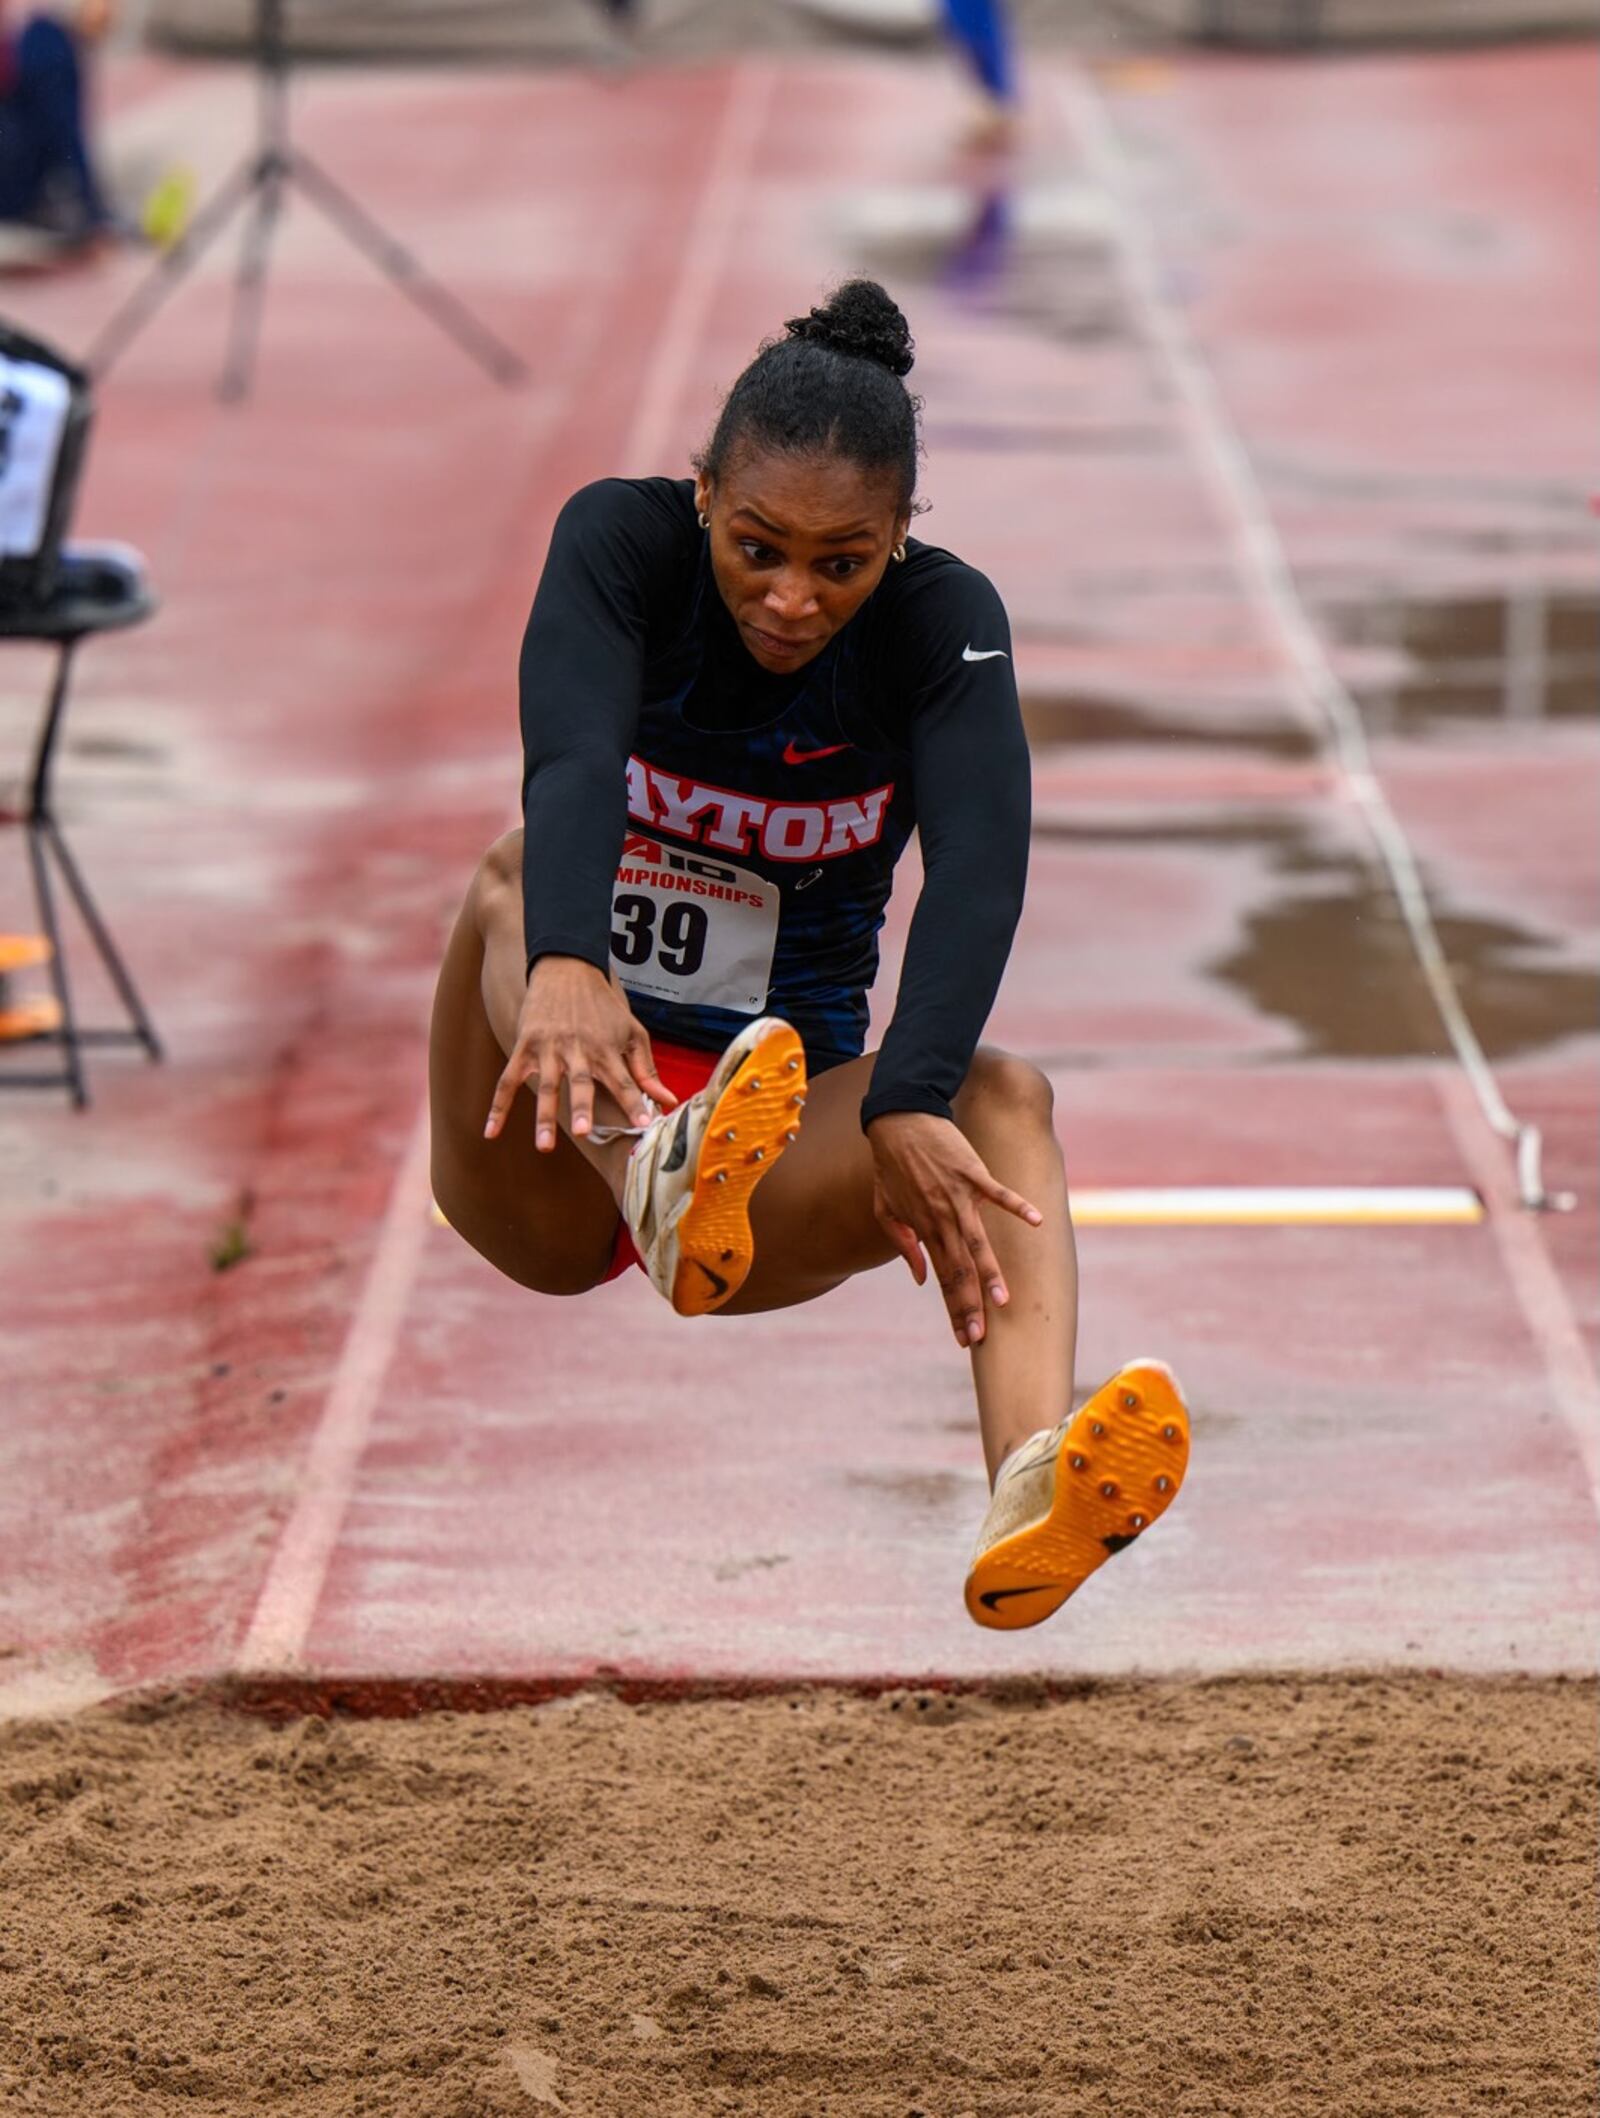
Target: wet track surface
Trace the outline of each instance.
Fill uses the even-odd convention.
[[[1596,933],[1593,521],[1582,463],[1596,321],[1577,294],[1593,56],[1556,48],[1453,58],[1125,69],[1100,81],[1179,301],[1249,447],[1311,614],[1360,710],[1383,785],[1419,856],[1470,1018],[1578,1211],[1527,1220],[1440,1032],[1385,882],[1319,733],[1297,714],[1119,276],[1116,228],[1041,74],[1036,135],[1004,185],[950,153],[956,100],[936,69],[810,60],[635,77],[335,76],[305,95],[306,133],[535,363],[527,391],[495,390],[307,215],[291,216],[275,260],[258,394],[233,414],[210,401],[228,293],[220,256],[107,383],[84,526],[143,546],[166,607],[144,632],[87,652],[62,770],[62,806],[173,1049],[166,1069],[101,1059],[91,1115],[13,1098],[0,1113],[8,1308],[0,1700],[17,1704],[276,1660],[361,1680],[848,1677],[1403,1663],[1551,1669],[1590,1663],[1597,1578],[1592,1494]],[[514,651],[551,515],[585,478],[681,464],[748,350],[829,275],[865,266],[889,275],[912,313],[927,404],[929,535],[988,569],[1010,604],[1038,777],[1033,892],[992,1035],[1051,1070],[1070,1170],[1080,1184],[1472,1184],[1491,1192],[1491,1221],[1468,1229],[1090,1230],[1084,1237],[1083,1384],[1139,1351],[1173,1359],[1196,1398],[1196,1469],[1178,1510],[1046,1630],[998,1645],[966,1624],[958,1585],[983,1495],[965,1377],[931,1303],[890,1273],[784,1317],[681,1327],[638,1280],[572,1305],[518,1295],[428,1219],[411,1164],[432,964],[475,855],[515,802]],[[226,166],[248,106],[244,81],[142,62],[122,83],[125,138],[182,137],[207,175]],[[112,304],[107,280],[30,286],[28,325],[81,345]],[[19,655],[0,720],[20,756],[36,697]]]

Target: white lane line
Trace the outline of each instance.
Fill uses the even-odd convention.
[[[776,73],[769,63],[749,63],[740,68],[730,91],[709,171],[690,230],[671,305],[619,459],[622,477],[656,476],[689,378],[695,349],[703,337],[712,295],[722,276],[740,202],[739,184],[767,121]]]
[[[1078,1226],[1338,1226],[1473,1225],[1485,1219],[1483,1203],[1476,1191],[1466,1187],[1314,1186],[1213,1186],[1149,1188],[1073,1188],[1071,1217]]]
[[[292,1668],[300,1658],[341,1531],[375,1411],[407,1313],[428,1226],[430,1128],[425,1106],[412,1132],[393,1187],[373,1259],[341,1352],[339,1363],[301,1471],[295,1503],[272,1557],[238,1660],[242,1671],[253,1673]]]
[[[355,1486],[359,1466],[400,1336],[430,1223],[428,1110],[425,1098],[388,1199],[373,1258],[299,1480],[296,1499],[271,1561],[235,1666],[247,1675],[289,1670],[300,1666]],[[733,231],[737,190],[760,135],[775,79],[770,66],[736,68],[702,191],[692,219],[669,314],[658,338],[620,460],[624,470],[657,468],[654,456],[666,441]]]
[[[1464,1162],[1481,1189],[1489,1208],[1489,1224],[1506,1274],[1533,1341],[1540,1354],[1554,1405],[1572,1436],[1584,1469],[1593,1506],[1600,1515],[1600,1379],[1560,1278],[1545,1246],[1542,1222],[1520,1210],[1517,1194],[1504,1163],[1484,1134],[1470,1090],[1458,1074],[1440,1068],[1434,1076],[1444,1112]]]
[[[1358,705],[1334,669],[1303,603],[1284,547],[1249,456],[1195,335],[1170,295],[1157,244],[1139,202],[1120,138],[1087,70],[1069,60],[1055,79],[1062,107],[1090,180],[1102,195],[1127,294],[1147,346],[1164,371],[1186,439],[1232,545],[1235,567],[1266,634],[1280,644],[1292,701],[1307,724],[1323,739],[1339,769],[1344,791],[1361,815],[1387,871],[1421,970],[1460,1065],[1471,1084],[1485,1123],[1513,1147],[1522,1202],[1531,1208],[1550,1204],[1542,1185],[1540,1133],[1511,1112],[1458,994],[1435,924],[1416,857],[1375,771]]]

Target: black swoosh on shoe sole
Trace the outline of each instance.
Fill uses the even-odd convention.
[[[700,1268],[711,1283],[714,1291],[720,1298],[729,1294],[729,1282],[698,1258],[689,1260]]]
[[[991,1611],[997,1610],[1001,1602],[1015,1597],[1059,1590],[1060,1584],[1040,1583],[1023,1587],[991,1591],[980,1594],[979,1601]]]

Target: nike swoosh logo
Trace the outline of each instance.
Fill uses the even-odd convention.
[[[997,1610],[1001,1602],[1012,1598],[1055,1590],[1059,1584],[1041,1583],[1018,1588],[992,1591],[980,1594],[979,1600],[982,1605],[992,1611]]]
[[[996,658],[1009,658],[1006,650],[993,650],[977,651],[969,644],[963,649],[962,661],[973,663]]]
[[[848,742],[806,751],[799,750],[791,738],[783,754],[783,762],[787,765],[794,766],[824,758],[851,750],[854,746]]]
[[[689,1260],[698,1266],[710,1282],[715,1293],[719,1296],[726,1296],[729,1290],[729,1282],[698,1258]]]

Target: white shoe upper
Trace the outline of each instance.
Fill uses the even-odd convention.
[[[772,1024],[762,1017],[748,1025],[726,1048],[705,1086],[671,1112],[660,1114],[644,1129],[625,1169],[622,1209],[647,1274],[658,1291],[671,1300],[678,1267],[676,1227],[693,1201],[700,1153],[711,1116],[726,1087]]]

